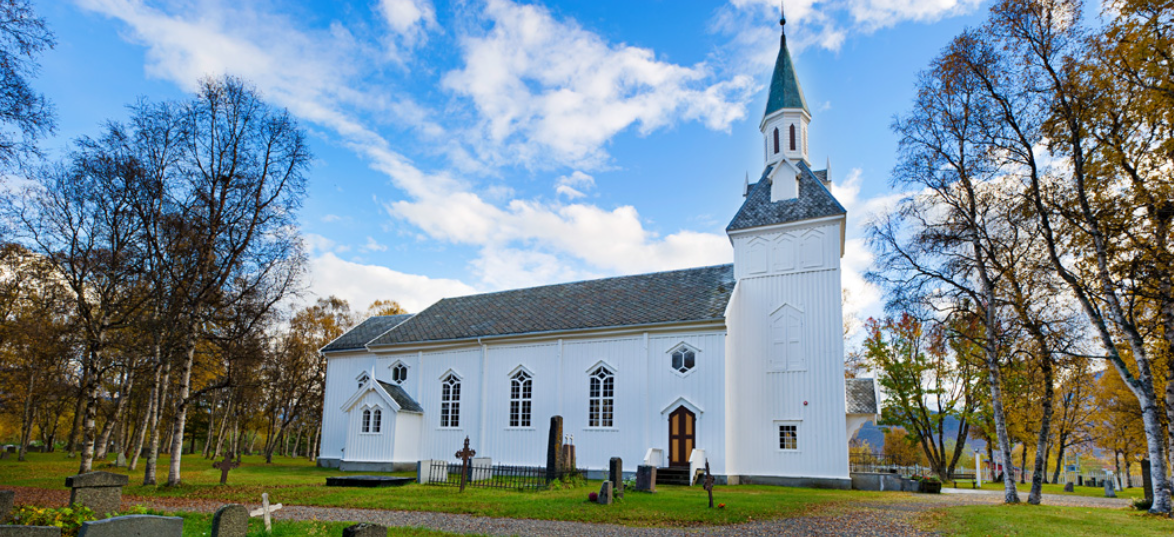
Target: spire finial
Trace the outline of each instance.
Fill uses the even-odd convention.
[[[780,19],[779,23],[781,28],[781,44],[784,48],[786,44],[785,27],[786,22],[785,13],[785,2],[782,0],[780,0]]]

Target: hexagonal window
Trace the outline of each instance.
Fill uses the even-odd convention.
[[[695,351],[685,346],[681,346],[671,353],[671,363],[672,369],[682,374],[686,373],[695,367]]]
[[[408,370],[404,364],[400,363],[395,365],[392,369],[392,380],[397,384],[401,384],[407,380],[407,376]]]

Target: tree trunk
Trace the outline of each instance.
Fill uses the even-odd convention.
[[[320,443],[321,429],[321,424],[316,424],[313,430],[311,440],[312,443],[310,451],[308,454],[309,459],[313,462],[317,462]]]
[[[167,486],[177,486],[181,484],[182,445],[186,423],[186,417],[189,401],[191,374],[194,363],[195,347],[194,342],[189,342],[186,349],[183,367],[181,371],[178,393],[175,395],[174,408],[175,415],[173,419],[171,451]]]
[[[118,399],[113,414],[104,427],[100,439],[96,458],[103,461],[107,456],[107,452],[110,441],[110,437],[114,430],[123,420],[123,415],[127,407],[127,402],[130,392],[133,388],[134,382],[133,368],[128,366],[120,386]]]
[[[147,431],[151,423],[151,419],[154,414],[156,403],[158,389],[161,375],[160,367],[156,364],[154,371],[153,385],[148,397],[148,404],[142,415],[138,429],[135,434],[136,437],[132,451],[130,461],[128,466],[131,471],[135,470],[139,461],[145,440]]]
[[[147,461],[144,476],[144,485],[157,485],[157,465],[160,446],[161,422],[165,400],[169,385],[170,363],[162,365],[162,373],[156,385],[155,403],[150,423],[151,435]],[[156,354],[161,359],[160,350],[157,345]]]
[[[26,461],[26,456],[27,446],[29,443],[33,427],[34,413],[33,399],[36,392],[36,367],[30,367],[29,372],[22,412],[20,445],[18,452],[18,461]]]
[[[228,422],[233,414],[235,399],[235,395],[234,390],[230,389],[228,398],[228,402],[223,415],[216,437],[215,448],[212,455],[212,459],[217,459],[221,455]]]
[[[1054,375],[1050,353],[1045,347],[1041,347],[1041,368],[1044,378],[1044,398],[1042,408],[1040,427],[1037,443],[1037,448],[1032,476],[1032,484],[1028,498],[1028,504],[1039,505],[1042,499],[1042,486],[1045,479],[1046,467],[1046,461],[1048,450],[1048,440],[1050,436],[1050,424],[1053,411],[1054,384]],[[1037,345],[1046,345],[1046,341],[1037,341]],[[1026,474],[1026,465],[1023,470]]]
[[[96,434],[97,394],[99,381],[97,367],[100,357],[99,351],[94,347],[89,350],[89,362],[86,366],[90,371],[86,376],[90,379],[86,386],[85,393],[87,400],[83,430],[83,442],[78,473],[87,473],[92,471],[95,450]]]
[[[77,400],[73,422],[70,432],[67,451],[71,458],[76,455],[80,442],[79,436],[82,428],[87,401],[86,392],[86,387],[88,383],[88,368],[83,368],[83,375],[79,383]]]
[[[213,441],[213,437],[215,429],[215,410],[221,398],[218,392],[213,397],[212,402],[209,407],[209,415],[205,443],[202,450],[202,457],[206,459],[208,458]]]
[[[1001,453],[1001,459],[1004,465],[1004,503],[1019,503],[1019,498],[1010,467],[1012,463],[1012,448],[1006,425],[1001,384],[1001,373],[999,369],[996,331],[997,323],[995,316],[995,294],[994,285],[987,271],[981,246],[976,240],[974,244],[978,271],[982,285],[985,302],[983,306],[985,317],[984,327],[986,332],[983,344],[985,361],[987,368],[989,389],[991,393],[992,415],[995,425],[996,433]]]

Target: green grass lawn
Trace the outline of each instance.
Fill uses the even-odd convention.
[[[927,527],[949,535],[970,536],[1023,536],[1060,537],[1103,536],[1116,535],[1136,537],[1153,536],[1168,536],[1174,533],[1174,520],[1135,511],[1052,506],[1019,505],[966,506],[937,510],[927,516]]]
[[[265,465],[262,457],[244,457],[242,466],[231,471],[227,487],[218,485],[219,471],[211,468],[211,462],[196,456],[184,459],[183,486],[141,486],[143,467],[130,474],[130,483],[123,494],[151,498],[176,498],[257,505],[263,492],[269,493],[271,502],[299,505],[444,512],[501,517],[614,523],[637,526],[691,526],[725,524],[795,516],[816,506],[882,498],[884,493],[757,486],[714,487],[715,501],[727,504],[725,509],[706,509],[706,493],[699,487],[661,486],[656,494],[630,492],[611,509],[587,501],[588,493],[600,490],[598,480],[576,488],[535,492],[521,492],[468,488],[463,494],[450,487],[411,485],[378,489],[325,487],[325,477],[341,475],[337,470],[316,467],[304,459],[277,458],[273,465]],[[62,454],[33,454],[28,462],[0,461],[0,483],[18,486],[64,489],[64,478],[77,472],[77,459],[68,459]],[[159,482],[166,479],[167,458],[160,458]],[[95,464],[96,469],[127,474],[126,470]]]
[[[1074,492],[1065,492],[1062,484],[1043,484],[1043,493],[1048,494],[1093,497],[1104,497],[1104,489],[1100,487],[1074,487]],[[1144,497],[1144,491],[1140,486],[1116,491],[1117,497],[1133,500]],[[1002,483],[983,483],[982,490],[1003,491]],[[1031,484],[1017,484],[1017,488],[1023,496],[1030,492]],[[963,489],[971,488],[968,483],[963,482],[958,484],[958,488]],[[1026,495],[1022,499],[1026,502]],[[949,482],[945,486],[950,486]]]

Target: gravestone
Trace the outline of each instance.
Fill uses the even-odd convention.
[[[388,528],[384,526],[374,524],[363,523],[344,528],[343,537],[388,537]]]
[[[1141,466],[1144,496],[1152,504],[1154,498],[1153,487],[1151,472],[1151,462],[1147,459],[1143,459],[1141,462]]]
[[[709,508],[714,508],[713,495],[713,488],[716,481],[710,471],[708,460],[706,458],[705,465],[705,476],[703,482],[703,488],[707,491],[708,497],[708,504]]]
[[[1070,493],[1074,492],[1074,483],[1070,482],[1069,482],[1067,483],[1066,483],[1063,490]]]
[[[597,503],[604,505],[611,505],[613,502],[613,498],[612,481],[604,481],[598,494]]]
[[[79,537],[182,537],[183,531],[183,519],[179,517],[174,517],[147,515],[125,515],[97,521],[84,522],[80,530]]]
[[[117,457],[115,463],[115,467],[123,468],[127,467],[127,459],[124,453],[120,452]]]
[[[609,462],[609,481],[612,483],[614,495],[619,498],[623,498],[624,494],[623,483],[623,472],[622,459],[618,457],[612,457]]]
[[[61,528],[48,526],[26,526],[0,525],[0,537],[61,537]]]
[[[6,524],[10,519],[11,513],[14,503],[15,492],[11,491],[0,491],[0,524]]]
[[[17,449],[15,445],[10,445],[6,446],[5,451],[8,453],[16,453]]]
[[[1077,486],[1084,486],[1084,480],[1083,476],[1078,475],[1077,478]]]
[[[491,479],[493,477],[492,470],[492,459],[488,457],[472,458],[470,469],[470,481],[483,481]]]
[[[66,486],[71,488],[70,505],[80,505],[90,508],[99,519],[120,511],[122,487],[128,483],[128,477],[124,475],[101,471],[97,471],[68,477],[66,479]]]
[[[226,453],[224,460],[213,464],[212,467],[221,470],[220,485],[226,485],[229,471],[232,469],[240,466],[240,461],[233,461],[233,454],[231,451]]]
[[[477,452],[470,449],[470,441],[468,435],[464,442],[464,446],[462,450],[456,452],[455,457],[460,460],[462,460],[462,466],[460,486],[460,491],[463,492],[465,488],[471,470],[470,462]]]
[[[636,480],[636,491],[655,492],[656,478],[657,467],[649,465],[641,465],[637,467]]]
[[[244,506],[237,504],[229,504],[220,507],[215,511],[212,522],[211,537],[246,537],[248,530],[248,523],[249,515],[248,511]]]
[[[565,472],[573,472],[576,468],[576,464],[575,445],[571,444],[564,444],[561,446],[560,459],[560,469]]]
[[[1106,498],[1116,498],[1114,483],[1111,479],[1103,479],[1104,485],[1104,494]]]
[[[546,469],[546,479],[548,482],[557,479],[559,470],[562,466],[561,459],[563,420],[562,416],[556,415],[551,417],[549,434],[548,439]]]
[[[0,460],[5,460],[9,458],[10,454],[9,452],[5,451],[1,452],[0,453]]]

